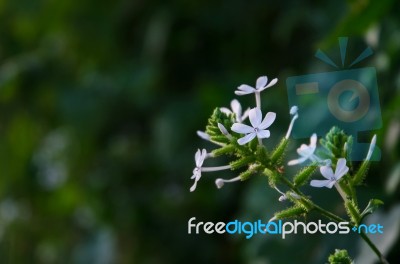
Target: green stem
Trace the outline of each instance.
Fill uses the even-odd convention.
[[[317,205],[306,197],[301,191],[297,188],[286,178],[282,175],[281,175],[280,179],[294,192],[299,195],[306,199],[310,202],[313,209],[317,211],[327,218],[337,222],[347,222],[342,218],[328,211]],[[388,264],[387,260],[386,260],[382,254],[372,241],[368,238],[365,233],[361,232],[360,233],[361,238],[362,238],[368,245],[374,252],[378,257],[381,263],[386,264]]]
[[[360,232],[360,235],[363,239],[375,253],[378,256],[380,263],[387,264],[389,263],[381,253],[377,247],[375,245],[364,232]]]

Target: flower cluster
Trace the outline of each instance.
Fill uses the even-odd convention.
[[[320,148],[318,144],[318,139],[315,133],[310,136],[310,143],[301,145],[297,150],[298,158],[284,162],[284,156],[288,148],[290,136],[296,120],[299,119],[299,110],[297,106],[292,106],[289,112],[292,117],[286,133],[272,151],[263,144],[271,137],[270,129],[278,115],[274,112],[268,110],[264,116],[261,101],[261,92],[273,86],[278,82],[277,77],[269,82],[266,76],[257,78],[255,87],[243,84],[238,87],[234,94],[241,96],[251,94],[255,94],[256,107],[246,109],[243,114],[241,105],[237,99],[231,100],[231,109],[223,107],[215,109],[207,124],[205,131],[197,131],[198,135],[205,140],[215,144],[217,148],[208,153],[205,149],[197,150],[195,157],[195,166],[192,178],[194,182],[190,189],[191,193],[195,190],[203,172],[210,172],[223,170],[242,171],[236,177],[229,179],[216,178],[215,183],[219,190],[227,183],[247,180],[254,175],[260,174],[267,177],[269,185],[280,194],[278,201],[288,201],[293,205],[280,212],[275,213],[270,221],[286,218],[304,216],[312,210],[316,210],[327,218],[336,221],[345,221],[340,217],[320,207],[301,191],[301,186],[308,185],[319,188],[324,187],[331,189],[335,187],[341,197],[348,216],[352,225],[358,226],[366,215],[373,212],[382,202],[377,199],[371,199],[364,211],[360,211],[356,194],[356,187],[362,184],[366,176],[376,143],[376,135],[373,136],[366,158],[356,170],[351,161],[352,137],[347,135],[337,127],[333,127],[326,135],[319,140]],[[215,167],[204,167],[203,165],[206,159],[216,157],[226,155],[233,159],[228,165]],[[289,176],[284,166],[297,166],[300,165],[305,166],[293,176]],[[319,168],[322,179],[311,179]],[[284,192],[279,189],[277,185],[283,185],[288,191]],[[366,236],[362,236],[371,247],[371,242],[367,240]],[[382,255],[372,248],[382,260]]]
[[[221,147],[226,147],[231,144],[234,139],[239,146],[250,143],[257,137],[258,143],[262,146],[262,139],[271,137],[268,128],[272,125],[276,118],[276,112],[268,112],[263,119],[261,108],[261,104],[260,93],[264,90],[276,84],[278,80],[275,77],[270,83],[265,75],[257,79],[255,88],[245,84],[239,86],[235,94],[240,95],[255,94],[257,107],[251,109],[247,108],[242,114],[242,107],[237,99],[231,100],[231,109],[224,107],[219,108],[216,114],[222,116],[222,119],[230,125],[231,132],[236,134],[234,138],[223,123],[217,121],[216,125],[210,124],[208,129],[208,133],[203,131],[197,131],[198,136],[207,141],[209,141]],[[209,171],[208,172],[226,169],[232,169],[231,165],[216,167],[202,167],[204,160],[208,157],[212,157],[212,153],[207,155],[207,151],[205,149],[196,151],[195,162],[196,166],[191,177],[195,182],[189,190],[194,192],[201,177],[201,172]],[[230,179],[216,179],[215,183],[217,188],[221,188],[227,182],[232,182],[241,180],[241,176]],[[293,113],[295,116],[291,125],[290,130],[293,126],[294,120],[298,118],[297,111],[295,107]],[[251,126],[243,123],[248,117]],[[227,141],[221,140],[220,136],[226,137]],[[239,138],[237,138],[238,135],[243,135]],[[216,126],[219,131],[215,131]]]
[[[197,151],[195,155],[195,166],[191,179],[195,180],[189,191],[193,192],[196,188],[202,172],[208,172],[232,169],[241,163],[245,157],[230,165],[215,167],[203,167],[204,161],[208,158],[231,152],[233,152],[236,146],[239,150],[241,146],[248,145],[248,152],[252,152],[254,148],[253,140],[257,137],[259,146],[264,146],[262,140],[270,138],[271,134],[268,129],[274,122],[277,116],[275,112],[269,112],[263,117],[261,109],[261,100],[260,93],[278,82],[277,77],[268,83],[268,79],[265,75],[257,79],[255,88],[245,84],[240,85],[234,94],[241,96],[255,93],[256,107],[251,109],[247,108],[243,113],[241,103],[236,99],[232,100],[230,104],[231,108],[222,107],[213,115],[214,119],[210,120],[207,128],[208,132],[197,131],[197,134],[203,139],[211,142],[221,147],[213,152],[209,153],[204,149]],[[320,171],[325,180],[311,180],[310,185],[314,187],[323,187],[332,188],[334,185],[342,195],[343,193],[338,183],[341,179],[349,170],[347,163],[346,157],[341,157],[336,159],[337,163],[333,165],[331,159],[323,159],[316,154],[317,146],[317,136],[315,133],[310,136],[310,145],[302,144],[297,150],[299,158],[291,160],[286,164],[290,166],[302,164],[308,162],[311,168],[320,167]],[[280,159],[286,146],[295,122],[299,118],[297,106],[292,106],[289,113],[293,116],[286,134],[281,143],[271,157],[275,161]],[[253,169],[260,167],[257,162],[249,163],[249,168],[248,172],[231,179],[223,179],[219,178],[215,180],[216,188],[222,188],[226,182],[233,182],[247,179],[245,178],[258,170]],[[374,135],[366,160],[369,161],[375,145],[376,138]],[[275,184],[271,184],[281,194],[280,201],[286,200],[287,196],[276,188]],[[348,146],[348,142],[344,142],[343,146],[346,152]],[[248,117],[250,125],[244,124]],[[292,192],[292,196],[299,196]],[[264,174],[268,174],[268,167],[266,173],[264,170]],[[230,127],[230,132],[225,126]],[[241,152],[246,152],[244,148]],[[236,156],[241,156],[239,152]],[[335,166],[335,172],[332,171]]]

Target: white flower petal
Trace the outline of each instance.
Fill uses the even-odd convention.
[[[202,149],[201,157],[201,161],[199,165],[196,167],[200,167],[199,168],[203,165],[204,160],[206,159],[207,153],[206,149]]]
[[[234,123],[231,128],[231,130],[237,133],[244,134],[246,134],[254,132],[254,128],[250,126],[244,124],[238,123]]]
[[[229,115],[233,112],[231,110],[225,107],[221,107],[220,110],[222,112],[228,115]]]
[[[340,158],[337,163],[335,172],[335,176],[336,180],[338,180],[342,177],[348,172],[349,168],[346,164],[346,159],[342,158]]]
[[[275,78],[272,80],[271,81],[266,87],[267,88],[268,88],[274,85],[279,81],[277,80],[279,79]]]
[[[196,180],[192,186],[191,185],[190,192],[192,192],[196,189],[197,185],[197,181]]]
[[[317,140],[317,136],[314,132],[310,138],[310,146],[316,146]]]
[[[320,169],[320,171],[323,177],[329,180],[331,180],[334,176],[334,174],[332,168],[328,166],[321,166]]]
[[[270,131],[268,130],[259,130],[257,133],[257,137],[260,138],[269,138],[270,136]]]
[[[300,146],[301,147],[297,149],[297,153],[301,156],[308,158],[309,157],[313,154],[313,149],[308,146],[308,145],[303,144]]]
[[[305,157],[303,157],[301,158],[289,161],[288,164],[290,166],[296,165],[302,163],[308,159]]]
[[[197,165],[200,161],[201,152],[200,149],[198,149],[195,154],[195,164]]]
[[[238,100],[235,99],[231,101],[231,108],[233,112],[234,114],[235,112],[236,117],[239,118],[241,117],[242,113],[242,108]]]
[[[258,128],[261,123],[262,118],[262,114],[260,109],[258,108],[254,108],[250,110],[249,115],[250,122],[253,127],[254,128]]]
[[[256,88],[257,90],[261,88],[264,88],[266,85],[268,81],[268,80],[267,76],[262,76],[258,78],[256,82]]]
[[[238,89],[238,90],[248,93],[253,93],[256,89],[248,85],[244,84],[243,84],[239,86]]]
[[[276,84],[277,82],[277,78],[274,79],[266,86],[259,89],[257,90],[260,92]]]
[[[275,121],[276,117],[276,113],[272,112],[268,112],[265,117],[261,124],[257,127],[260,129],[265,129],[267,128]]]
[[[255,138],[256,137],[256,133],[251,133],[247,135],[246,136],[239,139],[237,140],[239,141],[237,141],[239,145],[243,145],[249,142]]]
[[[201,152],[199,148],[195,155],[195,159],[196,167],[199,168],[201,167],[207,155],[207,153],[206,149],[202,149]],[[193,173],[195,173],[194,171]]]
[[[235,91],[235,94],[238,95],[245,95],[253,93],[254,92],[249,92],[239,91]]]
[[[314,187],[327,187],[331,181],[329,180],[312,180],[310,183],[311,186]]]

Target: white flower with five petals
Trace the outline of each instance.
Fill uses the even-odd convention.
[[[204,149],[200,150],[199,148],[195,154],[195,162],[196,166],[193,171],[193,174],[191,178],[192,179],[196,180],[190,189],[191,193],[192,192],[196,189],[197,183],[200,180],[201,176],[201,168],[207,155],[207,153],[206,149]]]
[[[269,83],[268,84],[268,80],[267,76],[262,76],[257,79],[255,88],[245,84],[240,85],[235,93],[237,95],[244,95],[254,93],[258,93],[276,84],[278,80],[279,79],[275,78]]]
[[[231,101],[231,109],[229,109],[225,107],[221,107],[220,110],[224,113],[228,115],[234,113],[236,118],[236,120],[238,123],[242,123],[248,116],[250,109],[251,108],[246,109],[242,116],[242,107],[238,100],[235,99]]]
[[[312,180],[310,184],[311,186],[316,187],[325,187],[330,188],[334,185],[348,172],[349,168],[346,164],[346,159],[344,158],[339,158],[336,166],[335,173],[334,174],[332,168],[329,166],[322,166],[320,167],[320,171],[322,175],[327,180]]]
[[[310,138],[310,143],[309,145],[303,144],[297,150],[297,152],[301,157],[297,159],[289,161],[288,164],[290,166],[302,163],[306,161],[307,160],[315,161],[319,161],[320,160],[314,153],[316,149],[317,139],[317,135],[314,133]]]
[[[239,145],[244,145],[252,140],[256,137],[260,139],[265,138],[270,138],[270,131],[266,129],[274,122],[276,117],[276,113],[272,112],[268,112],[262,121],[262,111],[258,108],[254,108],[250,110],[249,115],[250,122],[252,126],[245,125],[240,123],[234,123],[231,128],[232,131],[242,134],[247,134],[238,140]]]

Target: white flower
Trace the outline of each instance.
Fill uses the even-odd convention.
[[[288,164],[290,166],[302,163],[309,159],[312,161],[319,161],[320,159],[316,156],[314,155],[315,149],[316,151],[317,135],[314,133],[310,138],[310,144],[308,145],[302,144],[297,150],[297,152],[301,157],[297,159],[289,161]]]
[[[235,99],[231,101],[231,109],[229,109],[225,107],[220,108],[220,110],[224,113],[228,115],[232,113],[236,114],[235,115],[236,120],[238,123],[242,123],[248,116],[250,109],[251,108],[246,109],[242,116],[242,107],[238,100]]]
[[[330,188],[334,185],[348,172],[349,168],[346,164],[346,159],[344,158],[340,158],[337,163],[336,168],[334,174],[332,168],[329,166],[322,166],[320,167],[320,171],[322,175],[327,180],[312,180],[310,184],[311,186],[316,187],[325,187]]]
[[[242,134],[247,134],[238,140],[239,145],[243,145],[253,140],[256,136],[260,139],[265,138],[270,138],[270,131],[266,129],[273,123],[276,117],[276,113],[272,112],[268,112],[262,122],[262,111],[258,108],[254,108],[250,110],[249,115],[250,122],[253,127],[239,123],[234,123],[231,128],[232,131]]]
[[[244,95],[258,92],[258,93],[276,84],[278,80],[277,78],[273,79],[268,85],[268,79],[266,76],[262,76],[257,79],[255,88],[245,84],[240,85],[235,93],[237,95]]]
[[[199,148],[195,154],[195,162],[196,166],[193,171],[193,174],[191,178],[192,179],[196,180],[190,189],[191,193],[192,192],[196,189],[197,183],[200,180],[201,176],[201,168],[207,155],[207,153],[206,149],[204,149],[200,150]]]
[[[200,179],[202,175],[202,172],[211,172],[225,170],[231,169],[231,165],[212,167],[203,167],[204,160],[207,158],[213,157],[213,153],[207,153],[206,149],[202,149],[201,151],[199,148],[195,154],[195,162],[196,166],[193,170],[193,174],[191,178],[195,181],[190,190],[192,192],[196,189],[197,185],[197,183]]]

